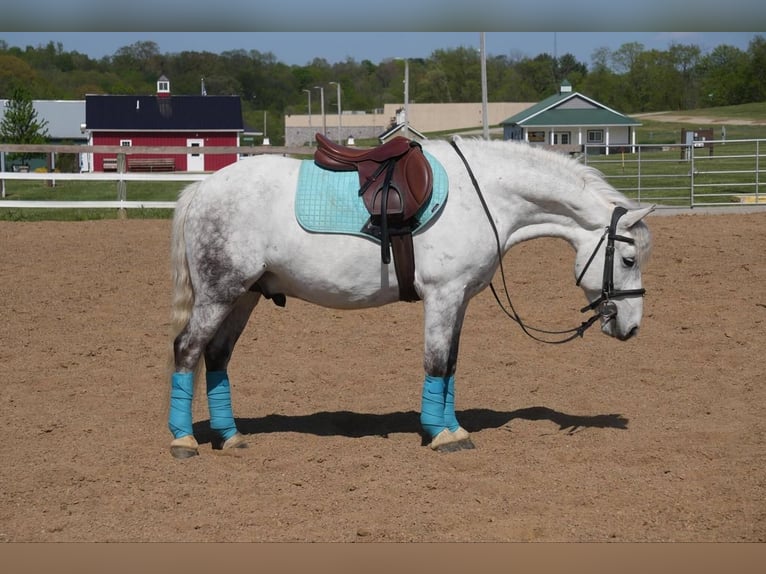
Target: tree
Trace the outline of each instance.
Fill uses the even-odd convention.
[[[722,45],[715,48],[712,52],[701,59],[700,67],[702,79],[701,84],[702,96],[701,100],[708,106],[720,106],[735,105],[748,102],[747,96],[748,90],[747,81],[750,62],[747,54],[734,46]]]
[[[16,88],[11,99],[7,103],[4,117],[0,123],[0,141],[11,144],[41,144],[46,142],[48,135],[47,128],[48,120],[40,120],[27,91],[22,88]],[[19,157],[24,165],[28,165],[28,160],[38,154],[23,153],[19,154],[10,154],[11,161]]]
[[[30,86],[34,84],[37,75],[34,69],[25,61],[15,56],[0,53],[0,98],[9,98],[17,86],[22,85]]]

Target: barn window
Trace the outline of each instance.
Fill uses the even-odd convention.
[[[545,131],[528,131],[528,141],[531,143],[545,143]]]
[[[132,140],[126,139],[122,140],[120,140],[120,144],[118,144],[122,147],[131,147],[132,145]]]

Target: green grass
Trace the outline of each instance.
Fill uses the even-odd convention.
[[[637,144],[662,144],[681,143],[681,129],[714,129],[714,139],[722,139],[722,126],[726,128],[726,140],[766,138],[766,125],[738,124],[726,123],[724,119],[730,119],[742,121],[766,121],[766,102],[760,102],[734,106],[706,108],[667,113],[671,115],[690,119],[686,122],[668,122],[651,120],[651,116],[639,118],[642,125],[636,129]],[[705,124],[693,122],[695,117],[704,118],[717,118],[721,120],[713,124]]]
[[[55,186],[51,187],[42,181],[16,180],[6,180],[6,200],[17,200],[113,201],[118,199],[117,181],[57,181]],[[38,221],[45,220],[74,221],[98,219],[114,219],[123,217],[138,219],[164,219],[172,216],[172,209],[127,209],[122,212],[114,208],[94,209],[9,208],[3,208],[0,199],[0,220],[13,221]],[[179,193],[189,182],[139,182],[126,182],[126,199],[130,201],[175,201]]]

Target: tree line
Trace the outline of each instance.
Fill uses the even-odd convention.
[[[319,113],[319,92],[314,86],[324,86],[326,114],[337,113],[336,90],[329,82],[340,82],[342,110],[369,111],[383,108],[384,104],[403,101],[404,61],[391,59],[378,63],[350,58],[333,64],[320,57],[305,65],[285,65],[269,52],[242,49],[218,53],[190,51],[163,54],[155,42],[143,41],[119,48],[113,55],[95,59],[52,42],[44,46],[11,47],[0,38],[0,98],[9,99],[21,88],[33,99],[83,99],[86,94],[153,94],[160,74],[169,77],[174,94],[201,94],[203,78],[207,94],[241,96],[245,123],[249,128],[262,130],[266,120],[271,143],[283,143],[284,115],[307,113],[310,90],[313,113]],[[625,43],[614,51],[603,47],[593,52],[589,66],[568,53],[558,57],[545,53],[532,57],[511,54],[486,56],[488,101],[538,101],[554,94],[565,79],[578,91],[624,113],[680,110],[766,101],[766,38],[755,35],[746,50],[722,44],[707,52],[692,44],[671,44],[667,50],[646,49],[640,42]],[[481,100],[480,56],[474,48],[436,49],[428,58],[409,59],[409,100],[419,103],[474,102]]]

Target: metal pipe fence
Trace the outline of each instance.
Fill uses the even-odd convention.
[[[766,204],[760,173],[766,152],[763,139],[742,140],[713,140],[684,144],[623,146],[609,149],[609,154],[604,153],[604,147],[584,146],[584,152],[580,157],[581,161],[600,170],[615,188],[642,204],[656,204],[660,207],[706,207]]]

